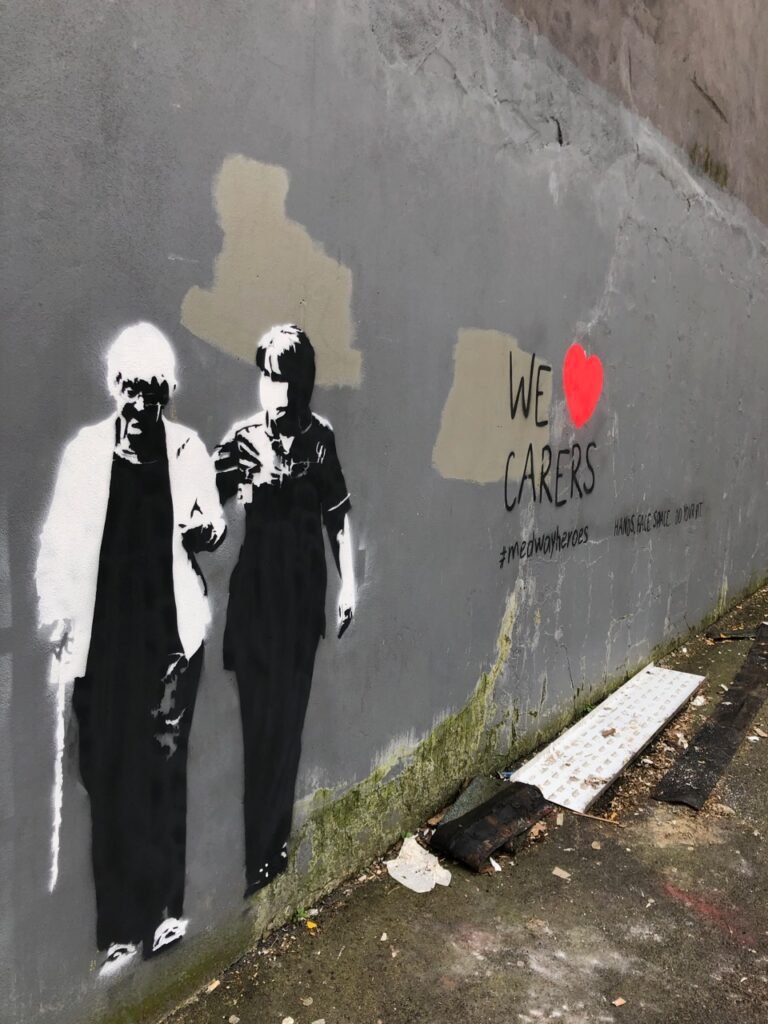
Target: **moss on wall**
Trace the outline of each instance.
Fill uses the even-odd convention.
[[[495,693],[508,661],[517,606],[516,593],[511,593],[502,619],[493,664],[480,678],[466,706],[444,718],[414,749],[396,750],[365,779],[336,798],[331,789],[317,789],[309,802],[306,819],[294,837],[288,870],[249,902],[247,913],[231,925],[199,940],[178,972],[166,975],[150,995],[138,1001],[127,999],[125,1008],[96,1018],[102,1024],[132,1024],[136,1021],[153,1021],[211,979],[266,934],[290,920],[298,907],[310,906],[349,877],[354,875],[453,797],[466,777],[500,770],[544,744],[651,661],[657,661],[686,638],[672,637],[657,646],[648,657],[585,690],[574,700],[532,720],[524,733],[518,733],[519,710],[512,706],[500,711]],[[688,633],[695,634],[768,581],[768,577],[757,575],[745,589],[727,599],[725,587],[721,589],[716,607]],[[116,1000],[123,1001],[119,987],[112,991]]]

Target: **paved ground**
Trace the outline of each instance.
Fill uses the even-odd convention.
[[[687,709],[592,811],[616,822],[607,824],[566,813],[560,826],[551,818],[547,830],[512,859],[501,857],[502,873],[478,876],[452,864],[452,885],[419,896],[393,882],[377,863],[364,880],[342,887],[313,917],[282,930],[219,978],[218,988],[203,992],[172,1014],[167,1024],[281,1024],[289,1017],[297,1024],[515,1024],[552,1020],[575,1024],[599,1022],[701,1024],[766,1024],[768,1013],[768,739],[746,740],[727,774],[701,813],[653,803],[647,792],[724,691],[746,655],[750,641],[713,644],[700,636],[665,661],[669,666],[707,675],[707,706]],[[721,629],[753,625],[768,618],[767,589],[724,618]],[[768,704],[754,722],[768,735]],[[551,874],[556,866],[570,873],[567,881]]]

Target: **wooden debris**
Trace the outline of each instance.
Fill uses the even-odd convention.
[[[490,856],[529,831],[538,820],[555,809],[545,800],[537,787],[515,782],[507,784],[488,800],[460,817],[441,824],[435,831],[431,840],[432,847],[439,852],[448,855],[478,871],[487,863]]]
[[[755,632],[744,632],[714,633],[708,630],[705,638],[713,643],[730,641],[751,640],[755,640],[757,635]]]
[[[757,632],[757,637],[730,688],[722,687],[727,690],[730,700],[720,702],[699,730],[688,747],[651,794],[656,800],[687,805],[699,811],[733,757],[768,695],[768,625],[761,625]]]
[[[595,815],[585,812],[574,811],[573,813],[577,814],[581,817],[621,828],[627,828],[625,824],[615,820]]]
[[[568,880],[571,878],[571,874],[563,869],[559,867],[555,867],[552,872],[553,875],[559,878],[564,880]]]
[[[732,816],[736,813],[734,809],[728,805],[722,803],[718,803],[713,806],[713,811],[721,815],[726,816]]]

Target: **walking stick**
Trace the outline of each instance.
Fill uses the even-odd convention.
[[[51,859],[49,881],[49,892],[53,893],[58,880],[60,839],[63,799],[63,766],[65,739],[66,713],[66,673],[64,669],[65,642],[52,653],[49,674],[49,682],[55,693],[56,707],[54,785],[52,797],[53,825],[51,839]]]

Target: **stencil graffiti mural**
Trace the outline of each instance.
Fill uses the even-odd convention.
[[[443,477],[472,480],[481,483],[502,481],[505,508],[511,512],[527,498],[559,508],[592,493],[595,486],[594,440],[556,447],[551,442],[551,411],[554,377],[552,366],[535,353],[525,352],[513,336],[496,331],[461,330],[454,354],[454,375],[433,453],[433,463]],[[588,358],[580,344],[572,344],[566,353],[563,369],[563,389],[574,427],[582,427],[593,415],[602,390],[603,368],[597,355]]]
[[[59,719],[50,887],[57,883],[64,719],[71,705],[77,719],[80,776],[90,799],[97,946],[105,954],[101,972],[112,973],[142,950],[145,959],[180,940],[187,926],[183,916],[186,833],[186,767],[188,740],[203,657],[203,643],[209,616],[205,585],[195,559],[196,552],[215,549],[225,532],[212,461],[195,431],[164,418],[163,411],[176,387],[175,356],[166,336],[149,323],[138,323],[121,331],[107,355],[107,382],[117,410],[101,423],[83,428],[65,448],[42,537],[36,574],[40,620],[53,650],[51,678],[57,692]]]
[[[512,448],[507,455],[504,485],[505,508],[511,512],[526,494],[526,484],[533,502],[554,504],[558,508],[592,493],[596,480],[592,452],[597,446],[592,440],[584,447],[578,442],[554,449],[548,442],[538,447],[532,440],[525,451],[522,476],[516,468],[523,453]],[[567,354],[564,365],[564,388],[568,407],[575,426],[581,427],[593,413],[602,385],[602,366],[596,355],[587,360],[580,345],[572,345]],[[551,367],[541,363],[534,354],[522,366],[509,352],[509,412],[511,421],[533,419],[537,427],[549,429],[549,412],[539,404],[543,394],[542,375],[551,372]]]
[[[603,366],[598,356],[594,354],[588,357],[581,344],[573,343],[566,352],[563,365],[563,385],[567,407],[574,426],[579,429],[590,419],[594,412],[602,391],[603,381]]]
[[[341,637],[354,616],[355,595],[349,497],[331,425],[309,409],[315,380],[315,353],[307,335],[295,325],[273,327],[259,342],[256,355],[261,410],[232,428],[215,452],[217,480],[222,501],[236,496],[245,513],[245,537],[231,580],[224,641],[224,665],[236,673],[243,730],[245,783],[244,800],[246,860],[246,897],[264,886],[285,868],[302,732],[318,642],[325,633],[326,564],[322,529],[326,530],[341,582],[337,607],[337,635]]]
[[[556,379],[552,366],[538,354],[525,351],[513,336],[492,330],[460,330],[454,353],[454,374],[441,419],[440,429],[433,451],[433,464],[443,477],[486,483],[502,482],[505,511],[518,512],[525,504],[550,506],[558,510],[569,504],[576,505],[594,492],[597,482],[597,442],[565,437],[565,443],[555,444],[552,433],[562,431],[563,418],[553,401]],[[584,427],[596,410],[603,388],[603,367],[598,355],[588,356],[580,344],[572,343],[564,355],[562,380],[565,403],[572,425],[577,429]],[[590,542],[590,526],[584,522],[562,530],[558,525],[544,532],[528,529],[525,535],[502,545],[498,563],[501,568],[535,556],[550,558]]]

